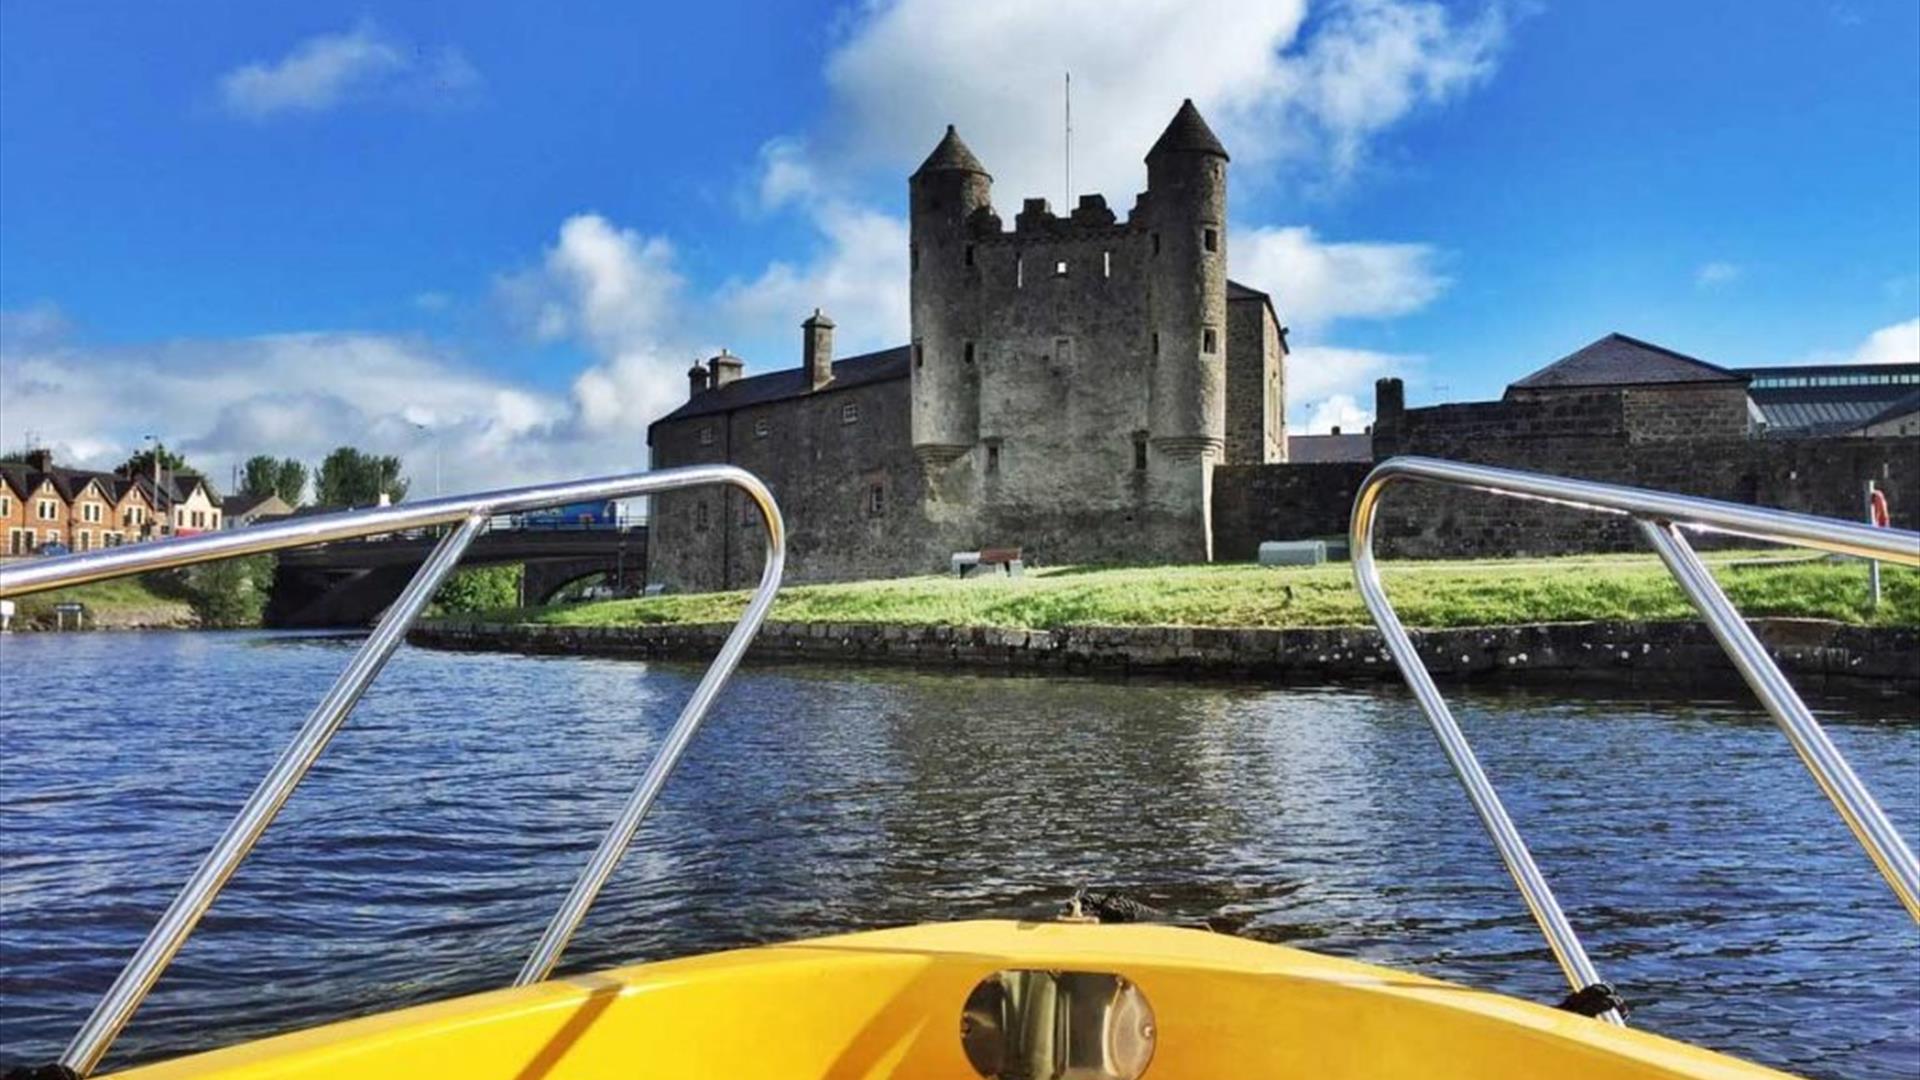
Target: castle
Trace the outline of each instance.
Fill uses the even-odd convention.
[[[1284,424],[1286,335],[1266,294],[1227,279],[1227,152],[1189,101],[1146,154],[1148,185],[1122,223],[1099,195],[1085,195],[1064,219],[1028,198],[1008,231],[991,203],[991,176],[951,127],[909,181],[911,342],[898,348],[835,360],[832,320],[818,311],[803,324],[802,366],[746,378],[742,359],[724,352],[689,371],[689,400],[648,428],[654,468],[730,461],[765,479],[789,521],[789,581],[845,580],[943,571],[952,552],[1015,546],[1044,564],[1251,560],[1261,541],[1343,537],[1355,491],[1374,462],[1397,453],[1427,454],[1853,519],[1869,480],[1889,494],[1896,526],[1920,526],[1920,364],[1750,369],[1724,368],[1642,340],[1612,333],[1512,384],[1500,400],[1408,408],[1399,379],[1378,384],[1375,423],[1367,432],[1288,438]],[[1397,495],[1383,518],[1383,551],[1421,557],[1560,553],[1635,547],[1639,539],[1625,524],[1466,492],[1417,490]],[[745,586],[758,578],[764,544],[754,512],[735,493],[704,489],[656,497],[649,540],[648,580],[682,591]]]
[[[1216,465],[1273,463],[1285,459],[1284,332],[1268,295],[1227,279],[1228,153],[1189,100],[1146,154],[1147,184],[1123,223],[1100,195],[1086,195],[1062,218],[1042,199],[1026,199],[1009,231],[992,203],[990,174],[951,127],[909,181],[911,333],[907,346],[835,360],[832,319],[817,311],[803,325],[801,367],[747,378],[742,360],[724,352],[689,372],[689,401],[648,428],[654,468],[731,461],[764,478],[790,523],[789,579],[805,581],[934,571],[955,551],[1017,545],[1042,562],[1205,561],[1213,556],[1212,493]],[[745,585],[759,573],[761,536],[744,503],[733,493],[702,491],[663,495],[653,505],[648,577],[680,590]]]

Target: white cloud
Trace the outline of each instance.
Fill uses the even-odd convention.
[[[588,213],[567,218],[540,266],[501,278],[496,290],[512,314],[536,341],[574,340],[592,352],[599,361],[576,378],[573,389],[574,406],[585,429],[590,432],[637,431],[685,398],[684,368],[694,353],[678,329],[685,284],[675,265],[674,249],[667,240],[620,228],[602,216]]]
[[[1865,364],[1920,363],[1920,317],[1905,322],[1884,327],[1874,332],[1848,355],[1842,362]]]
[[[869,4],[826,64],[835,113],[824,130],[858,162],[892,169],[918,162],[948,122],[955,123],[996,179],[1002,202],[1016,206],[1021,195],[1060,194],[1063,168],[1063,72],[1073,72],[1074,188],[1103,192],[1122,210],[1144,179],[1142,156],[1183,98],[1193,98],[1242,166],[1285,161],[1343,173],[1362,161],[1370,139],[1417,108],[1450,100],[1488,75],[1505,38],[1505,22],[1496,6],[1462,22],[1440,4],[1418,0],[1342,0],[1306,32],[1306,0],[1146,0],[1122,6],[1095,0],[980,0],[962,5],[937,0],[897,0]]]
[[[1372,410],[1360,403],[1372,403],[1375,380],[1393,375],[1409,380],[1418,378],[1424,366],[1424,357],[1321,345],[1295,346],[1286,360],[1285,384],[1290,428],[1298,433],[1323,434],[1336,424],[1346,431],[1358,431],[1372,422]]]
[[[449,46],[427,54],[387,35],[370,21],[363,21],[347,32],[317,35],[300,42],[279,60],[248,63],[225,74],[219,80],[220,97],[230,112],[257,119],[288,112],[321,112],[357,97],[388,96],[420,103],[449,100],[476,87],[480,76],[462,54]]]
[[[1313,405],[1300,423],[1289,427],[1302,434],[1335,434],[1335,429],[1344,434],[1358,434],[1367,430],[1373,422],[1374,414],[1371,410],[1361,407],[1350,394],[1338,394]]]
[[[1239,229],[1232,238],[1230,255],[1234,276],[1271,292],[1283,319],[1298,330],[1310,334],[1341,318],[1385,319],[1406,315],[1426,306],[1446,289],[1449,280],[1435,270],[1436,252],[1427,244],[1407,243],[1322,242],[1306,227]]]
[[[1711,261],[1700,266],[1696,271],[1694,277],[1696,286],[1703,288],[1710,288],[1731,283],[1739,279],[1743,273],[1743,268],[1734,263],[1723,261]]]
[[[68,342],[7,343],[0,351],[0,445],[16,446],[34,433],[68,463],[108,469],[136,449],[143,434],[155,433],[221,482],[233,464],[259,452],[317,462],[333,447],[345,444],[404,457],[417,494],[430,491],[435,450],[441,458],[446,490],[484,490],[537,479],[637,468],[644,453],[630,438],[606,438],[581,428],[565,401],[481,373],[424,341],[373,334],[302,333],[219,340],[190,340],[98,347]]]
[[[730,282],[717,297],[717,317],[723,325],[756,337],[784,340],[790,335],[797,358],[800,323],[815,306],[827,311],[837,323],[835,350],[842,356],[903,343],[909,335],[908,226],[904,219],[835,199],[807,202],[806,214],[823,239],[820,253],[802,264],[774,261],[754,280]]]

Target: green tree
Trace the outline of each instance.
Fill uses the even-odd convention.
[[[442,585],[433,600],[433,613],[439,615],[476,613],[516,607],[519,602],[519,593],[524,567],[519,563],[460,569]]]
[[[180,571],[180,591],[194,612],[202,628],[239,628],[259,625],[273,580],[275,561],[271,555],[256,555],[199,564]]]
[[[152,475],[154,465],[155,449],[144,449],[135,453],[116,470],[125,475]],[[182,471],[193,471],[182,455],[168,449],[162,444],[156,444],[161,468],[165,472],[170,474]]]
[[[367,454],[353,447],[343,446],[337,448],[325,458],[315,476],[315,497],[318,504],[326,506],[364,506],[376,504],[385,493],[393,503],[403,501],[410,482],[401,475],[402,461],[396,456]]]
[[[255,496],[276,495],[291,506],[299,506],[307,482],[307,470],[304,464],[293,458],[276,459],[269,455],[254,455],[245,462],[242,493]]]

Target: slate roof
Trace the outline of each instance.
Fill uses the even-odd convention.
[[[961,171],[989,175],[980,161],[959,137],[954,126],[949,124],[942,139],[913,175],[918,176],[924,173],[939,171]]]
[[[220,501],[219,505],[222,513],[230,517],[242,516],[276,496],[273,492],[261,494],[244,493],[228,496]]]
[[[1176,152],[1196,152],[1213,154],[1225,159],[1229,157],[1225,149],[1190,99],[1185,99],[1166,129],[1156,141],[1146,156],[1149,160],[1163,153]]]
[[[1893,418],[1920,407],[1920,364],[1852,364],[1740,369],[1736,372],[1749,378],[1748,395],[1769,434],[1821,434],[1845,432]]]
[[[718,414],[749,406],[802,397],[814,392],[803,368],[797,367],[738,379],[718,388],[706,390],[659,419],[654,424]],[[906,345],[837,360],[832,364],[834,379],[819,393],[909,377],[910,349]]]
[[[1368,462],[1373,460],[1371,433],[1340,433],[1342,434],[1292,435],[1287,436],[1288,461],[1294,463]]]
[[[1509,389],[1538,389],[1730,382],[1745,383],[1746,376],[1675,351],[1616,332],[1608,335],[1511,384]]]

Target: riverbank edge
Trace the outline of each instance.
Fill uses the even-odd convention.
[[[768,621],[747,653],[754,660],[855,662],[1039,672],[1259,679],[1301,683],[1399,680],[1380,634],[1373,627],[1223,628],[1145,626],[1087,626],[1044,630],[862,623]],[[1739,685],[1738,675],[1704,624],[1685,622],[1569,622],[1410,631],[1435,680],[1602,681],[1682,687]],[[1818,619],[1768,618],[1749,621],[1777,664],[1800,685],[1920,693],[1920,628],[1856,626]],[[446,620],[416,627],[408,636],[413,645],[446,650],[606,656],[639,659],[706,659],[716,652],[732,624],[579,626]]]

